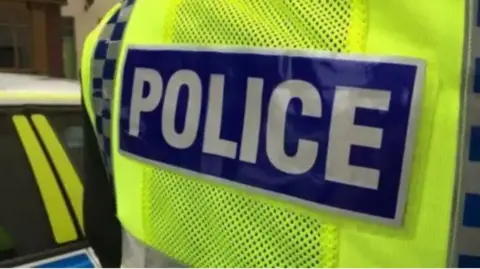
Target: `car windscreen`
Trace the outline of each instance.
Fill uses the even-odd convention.
[[[83,188],[81,180],[82,174],[82,146],[83,142],[82,119],[79,107],[24,107],[0,107],[0,263],[13,259],[25,257],[21,262],[25,263],[31,257],[43,258],[53,251],[71,244],[76,244],[84,239],[79,218],[81,211],[81,195]]]

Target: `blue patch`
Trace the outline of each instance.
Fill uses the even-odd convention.
[[[477,11],[476,18],[477,20],[476,19],[477,23],[477,27],[480,27],[480,4],[477,3]]]
[[[95,47],[94,58],[97,59],[102,59],[106,58],[108,50],[108,45],[107,41],[102,40],[98,42],[96,48]]]
[[[103,76],[101,77],[105,80],[113,80],[115,74],[116,66],[116,59],[112,60],[110,59],[106,59],[104,64]]]
[[[480,162],[480,126],[472,126],[471,129],[470,135],[469,154],[469,160],[475,162]]]
[[[419,62],[395,59],[363,58],[301,54],[275,54],[269,51],[194,51],[170,49],[150,49],[132,48],[128,50],[123,72],[121,104],[122,110],[119,128],[121,151],[154,162],[208,178],[260,189],[294,201],[342,211],[358,213],[390,222],[400,222],[403,215],[406,183],[408,179],[412,144],[414,137],[415,108],[418,107],[417,88],[422,86],[423,72]],[[161,124],[168,124],[177,134],[192,128],[194,135],[183,141],[167,138]],[[161,84],[153,84],[144,76],[145,81],[134,89],[135,70],[149,69]],[[223,78],[224,86],[216,86],[215,94],[209,94],[212,74],[218,74]],[[140,98],[147,98],[161,91],[151,108],[145,102],[133,109],[132,104]],[[207,118],[221,126],[217,136],[211,136],[213,127],[206,128]],[[189,74],[179,77],[177,87],[170,79],[178,70],[188,70]],[[199,119],[186,124],[187,111],[195,108],[195,103],[201,108],[190,116]],[[168,91],[178,92],[176,107],[171,100],[164,102]],[[213,138],[224,142],[211,145],[207,150],[205,144]],[[138,109],[142,110],[137,123],[132,116]],[[131,134],[131,124],[138,127],[138,134]],[[253,86],[247,83],[253,79],[261,83]],[[193,86],[188,90],[184,80],[189,80]],[[213,101],[223,93],[223,101]],[[259,98],[246,99],[259,93]],[[249,111],[257,111],[246,118]],[[375,173],[378,181],[371,181]]]
[[[111,41],[117,41],[122,40],[124,31],[125,31],[126,26],[126,22],[119,22],[115,24],[113,32],[112,31]]]
[[[465,255],[459,255],[458,262],[458,267],[461,268],[479,268],[480,266],[480,257]]]
[[[474,75],[474,82],[473,89],[474,93],[480,93],[480,59],[476,58],[475,60],[475,64],[474,69],[475,70]]]
[[[59,258],[54,260],[50,260],[47,262],[37,264],[34,268],[95,268],[94,264],[93,263],[87,254],[83,253],[79,254],[77,254],[69,256],[62,256]]]
[[[466,192],[465,197],[463,217],[463,225],[467,227],[471,227],[480,228],[480,195],[477,194],[467,193]]]

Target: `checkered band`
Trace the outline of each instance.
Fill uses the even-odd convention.
[[[98,141],[107,170],[110,175],[112,174],[111,157],[111,147],[110,143],[111,133],[111,106],[113,98],[115,75],[117,67],[117,61],[119,54],[124,33],[130,16],[134,6],[135,0],[124,0],[121,6],[113,15],[104,26],[97,42],[93,58],[91,74],[92,74],[92,93],[93,107],[95,114],[95,125]]]
[[[468,7],[468,20],[466,24],[468,25],[468,39],[465,49],[469,53],[465,53],[464,63],[465,69],[470,75],[466,77],[464,84],[466,91],[462,104],[463,109],[462,134],[462,141],[459,151],[459,178],[457,198],[458,205],[456,215],[456,223],[453,240],[454,245],[451,260],[451,266],[463,268],[476,268],[480,267],[480,182],[479,178],[480,170],[480,7],[479,0],[471,0],[467,1]]]

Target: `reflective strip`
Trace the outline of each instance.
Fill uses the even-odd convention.
[[[102,118],[102,129],[103,137],[107,138],[111,138],[111,123],[110,119],[104,118]]]
[[[114,85],[114,81],[112,80],[104,80],[103,83],[103,87],[102,89],[103,99],[104,97],[107,104],[111,103],[108,101],[111,100],[112,100],[112,93]],[[110,109],[110,105],[109,104],[107,108]],[[106,109],[105,107],[104,109]]]
[[[44,115],[36,114],[32,116],[32,120],[39,133],[40,137],[45,145],[45,147],[53,162],[70,201],[74,212],[80,226],[82,233],[84,233],[83,220],[83,186],[79,177],[73,165],[48,120]]]
[[[126,27],[131,13],[134,6],[135,0],[124,0],[119,8],[111,16],[103,27],[95,48],[91,62],[91,68],[92,102],[92,106],[95,113],[95,127],[104,163],[106,165],[108,174],[112,177],[111,156],[110,142],[111,132],[110,122],[111,118],[111,105],[110,101],[113,100],[113,95],[115,83],[115,77],[118,63],[117,62],[121,47]]]
[[[188,267],[174,259],[156,250],[145,244],[133,236],[127,231],[123,230],[122,237],[122,268],[186,268]]]
[[[40,143],[37,138],[32,127],[25,116],[21,115],[14,115],[13,120],[14,124],[26,153],[36,180],[46,211],[52,230],[56,242],[60,244],[76,240],[78,236],[66,204],[56,180],[54,173],[48,162],[47,158],[41,147]]]
[[[132,5],[128,5],[120,11],[119,16],[119,21],[123,21],[124,22],[128,20],[132,11],[133,7]]]
[[[107,51],[107,55],[106,58],[108,59],[115,60],[120,52],[121,41],[111,41],[109,44]],[[108,87],[106,86],[105,88],[113,92],[113,90],[112,85],[108,86]],[[107,94],[111,96],[111,92],[110,92]]]
[[[96,116],[101,116],[103,111],[104,111],[104,107],[108,106],[108,102],[107,104],[104,99],[98,97],[94,97],[92,98],[93,102],[93,106],[94,110]]]
[[[479,142],[476,142],[476,131],[480,126],[480,37],[480,26],[478,22],[480,17],[479,0],[467,0],[467,16],[465,24],[467,30],[465,34],[463,68],[463,79],[461,87],[462,95],[461,105],[460,134],[459,145],[457,154],[458,158],[457,165],[457,179],[452,230],[452,239],[450,248],[449,267],[477,267],[480,263],[480,183],[479,179],[480,167],[480,156],[476,157],[476,153],[480,148],[480,135],[478,138]]]
[[[105,62],[104,60],[98,60],[94,59],[92,65],[92,75],[95,77],[100,77],[104,74],[103,73]]]

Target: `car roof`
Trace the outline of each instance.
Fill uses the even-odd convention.
[[[79,81],[66,79],[35,75],[4,73],[0,73],[0,105],[35,105],[39,104],[44,105],[80,105],[81,101],[81,89]]]

